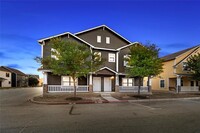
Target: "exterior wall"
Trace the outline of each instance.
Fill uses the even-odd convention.
[[[128,42],[122,39],[116,35],[106,28],[100,27],[102,28],[94,29],[96,30],[91,30],[91,31],[79,34],[77,36],[89,43],[96,47],[107,48],[113,49],[117,49],[118,48],[126,45],[129,44]],[[97,36],[101,36],[101,43],[97,43]],[[110,44],[106,44],[106,37],[110,37]]]
[[[115,61],[115,62],[109,62],[109,57],[108,59],[109,53],[111,53],[115,54],[115,52],[111,51],[97,50],[93,50],[93,52],[101,52],[101,56],[104,60],[105,58],[105,62],[102,64],[100,68],[102,67],[106,67],[105,66],[110,68],[111,69],[115,71],[116,70],[116,60]],[[116,57],[115,55],[115,60],[116,58]]]
[[[179,61],[180,62],[181,60],[181,63],[177,65],[176,69],[176,73],[179,74],[191,74],[191,72],[189,71],[184,71],[183,68],[183,62],[187,62],[187,59],[189,58],[184,58],[188,56],[188,54],[189,54],[195,49],[193,49],[188,52],[185,53],[187,54],[182,54],[184,55],[178,57],[176,60],[177,61]],[[196,51],[191,54],[192,55],[197,55],[195,54],[200,53],[200,49],[199,47]]]
[[[51,56],[51,46],[50,42],[49,44],[50,40],[46,40],[48,41],[45,41],[45,45],[43,47],[43,57]],[[62,38],[60,39],[66,40],[75,41],[81,44],[82,44],[84,43],[79,40],[75,38],[70,35],[68,36],[69,35],[64,35],[60,37]],[[83,44],[86,45],[87,47],[87,44]]]
[[[169,78],[176,78],[176,74],[173,73],[175,72],[173,67],[174,65],[174,60],[172,60],[170,61],[164,62],[163,68],[163,72],[159,75],[153,78],[152,79],[152,90],[169,90]],[[165,86],[164,88],[160,88],[160,80],[165,80]]]
[[[122,49],[119,53],[119,63],[118,67],[119,69],[119,73],[125,73],[124,59],[124,55],[127,55],[129,52],[129,47]]]
[[[11,87],[11,73],[9,72],[4,71],[0,71],[0,76],[5,79],[7,80],[0,81],[1,83],[2,81],[2,87]],[[6,73],[9,73],[9,77],[6,77]]]

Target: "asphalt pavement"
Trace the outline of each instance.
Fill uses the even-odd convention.
[[[62,133],[134,133],[200,133],[200,100],[187,100],[165,101],[146,102],[128,103],[118,103],[96,104],[86,104],[64,105],[43,105],[30,103],[28,99],[38,95],[42,94],[42,88],[25,88],[23,89],[18,89],[0,90],[0,132],[3,133]]]

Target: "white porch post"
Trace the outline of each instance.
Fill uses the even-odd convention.
[[[93,88],[92,79],[92,72],[89,76],[89,92],[93,92]]]
[[[48,94],[48,90],[47,77],[48,73],[47,72],[43,72],[43,94],[44,96],[47,92]]]
[[[178,94],[180,90],[181,92],[181,76],[179,75],[177,75],[177,89],[176,90]]]
[[[119,92],[119,75],[116,74],[115,77],[115,92]]]

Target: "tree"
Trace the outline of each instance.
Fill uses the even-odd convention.
[[[143,46],[139,44],[137,44],[135,45],[130,47],[130,50],[129,57],[126,59],[128,63],[128,67],[126,67],[126,73],[127,73],[129,77],[138,77],[139,79],[139,84],[138,95],[140,95],[140,91],[142,79],[145,77],[148,77],[148,88],[149,86],[149,79],[152,75],[153,76],[157,75],[162,72],[162,68],[163,64],[162,65],[162,60],[158,57],[160,49],[154,44],[146,45],[148,46]]]
[[[74,41],[67,41],[61,40],[60,38],[56,38],[49,41],[53,50],[51,51],[52,57],[46,57],[42,59],[39,59],[43,65],[43,68],[47,68],[51,70],[53,74],[58,75],[67,75],[71,76],[74,82],[73,81],[74,91],[74,97],[76,97],[76,83],[78,78],[84,76],[85,76],[90,72],[92,72],[98,69],[101,64],[103,63],[103,59],[97,54],[93,54],[95,53],[91,52],[90,48],[84,45]],[[38,60],[38,58],[35,59]]]
[[[39,82],[37,78],[31,77],[29,77],[28,80],[28,85],[31,86],[37,86]]]
[[[191,69],[193,79],[199,81],[200,81],[200,53],[198,53],[198,54],[190,56],[187,60],[187,66],[190,70]]]

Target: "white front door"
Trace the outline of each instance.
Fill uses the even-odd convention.
[[[101,77],[93,77],[93,91],[96,92],[100,92],[101,90]]]
[[[104,92],[111,92],[111,81],[110,77],[104,77]]]

